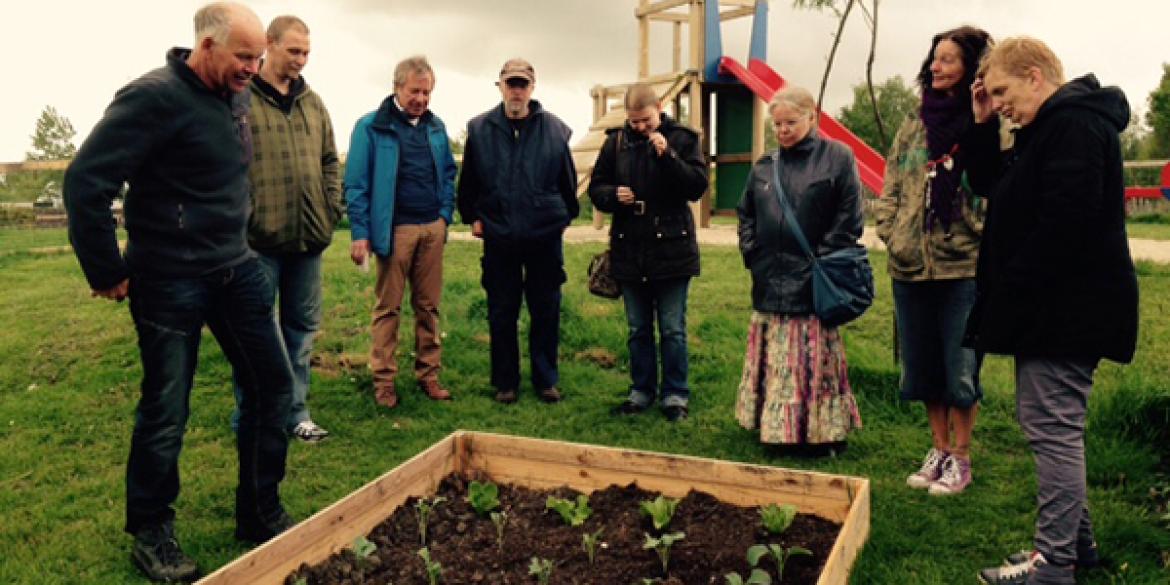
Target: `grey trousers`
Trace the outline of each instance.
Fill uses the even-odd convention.
[[[1028,582],[1040,585],[1074,583],[1072,567],[1077,561],[1077,548],[1087,549],[1094,541],[1087,503],[1084,446],[1084,429],[1088,398],[1092,388],[1093,375],[1098,359],[1066,359],[1030,358],[1017,356],[1015,360],[1017,419],[1033,451],[1038,483],[1035,547],[1051,565],[1039,569]]]

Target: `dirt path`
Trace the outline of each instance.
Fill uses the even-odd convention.
[[[1132,256],[1136,260],[1147,260],[1162,263],[1170,263],[1170,241],[1142,239],[1129,239]],[[700,229],[698,235],[699,243],[707,245],[722,245],[733,246],[737,244],[736,228],[732,225],[720,225]],[[590,226],[573,226],[566,231],[565,240],[570,243],[593,242],[605,242],[609,238],[607,229],[598,230]],[[884,246],[877,237],[873,229],[867,226],[861,242],[870,248],[884,250]],[[451,232],[451,238],[458,240],[473,240],[468,232]]]

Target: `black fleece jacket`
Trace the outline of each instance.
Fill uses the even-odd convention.
[[[968,321],[966,344],[985,352],[1036,358],[1105,358],[1120,362],[1130,362],[1135,350],[1138,321],[1138,287],[1126,235],[1123,171],[1119,134],[1129,122],[1130,110],[1124,94],[1116,87],[1102,88],[1094,76],[1088,75],[1065,84],[1042,105],[1032,122],[1017,131],[1013,149],[1001,156],[993,124],[979,125],[970,144],[962,145],[972,157],[969,174],[976,191],[991,194],[977,269],[977,302]]]
[[[210,90],[186,63],[190,50],[175,48],[167,53],[167,65],[146,74],[120,89],[66,172],[64,186],[70,239],[91,288],[105,290],[133,275],[167,278],[194,277],[241,263],[254,255],[245,240],[250,206],[247,170],[251,155],[247,92],[228,94]],[[110,206],[124,182],[130,184],[123,207],[128,238],[125,259],[118,251]]]

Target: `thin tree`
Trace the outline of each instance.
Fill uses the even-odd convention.
[[[71,159],[77,151],[72,141],[76,133],[68,118],[58,113],[53,106],[46,106],[37,121],[34,134],[31,135],[33,150],[26,153],[26,160],[34,161]]]

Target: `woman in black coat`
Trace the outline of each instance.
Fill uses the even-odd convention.
[[[666,418],[675,423],[688,417],[689,396],[686,327],[686,302],[690,279],[699,274],[699,251],[689,202],[700,200],[708,185],[705,160],[701,152],[697,134],[660,111],[658,97],[650,85],[636,84],[626,92],[627,123],[621,128],[610,132],[601,150],[590,180],[589,195],[596,209],[613,214],[610,236],[612,276],[620,282],[629,328],[628,346],[632,381],[627,399],[612,410],[615,415],[636,414],[651,406],[659,393]],[[660,341],[656,352],[653,326],[657,320]],[[658,380],[658,351],[661,355],[661,385]]]
[[[768,104],[779,145],[778,152],[760,159],[754,166],[738,209],[740,249],[746,266],[751,270],[753,311],[748,334],[747,354],[736,405],[737,421],[746,429],[758,429],[762,443],[779,445],[820,444],[823,450],[842,446],[849,431],[862,423],[847,378],[845,348],[837,328],[823,325],[812,311],[811,263],[787,226],[773,181],[773,165],[779,165],[779,177],[806,240],[818,256],[843,248],[857,246],[863,227],[858,174],[853,154],[844,144],[822,138],[815,129],[816,109],[812,96],[805,89],[791,88],[779,91]]]

